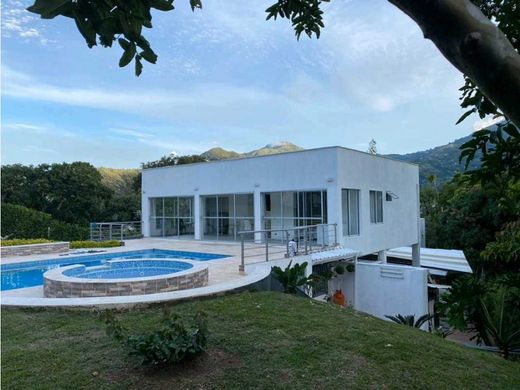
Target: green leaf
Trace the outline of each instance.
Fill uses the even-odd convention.
[[[456,125],[460,123],[470,115],[476,111],[476,109],[474,108],[466,112],[460,117],[456,123]]]
[[[68,3],[72,0],[36,0],[33,5],[27,8],[28,11],[34,13],[41,15],[42,18],[52,18],[57,16],[56,10]]]
[[[128,40],[121,38],[119,40],[118,38],[118,43],[119,43],[122,49],[126,51],[127,50],[130,48],[130,42]]]
[[[96,32],[90,22],[82,17],[76,15],[75,20],[77,28],[85,39],[89,48],[91,48],[96,45]]]
[[[120,67],[124,67],[130,63],[134,57],[136,53],[136,48],[135,43],[131,42],[127,49],[123,52],[123,54],[120,59],[119,64]]]
[[[154,64],[156,63],[158,57],[157,56],[151,49],[146,49],[148,50],[143,50],[143,51],[139,53],[142,58],[151,63]]]
[[[161,11],[169,11],[174,9],[173,2],[174,1],[162,0],[148,0],[149,3],[151,7],[157,9]]]
[[[193,12],[196,8],[201,9],[202,9],[202,5],[201,0],[190,0],[190,4]]]
[[[135,74],[138,78],[142,72],[143,67],[141,62],[140,60],[141,58],[138,54],[135,58]]]

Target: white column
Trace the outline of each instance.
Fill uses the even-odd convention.
[[[194,195],[194,237],[197,241],[201,239],[201,211],[200,196],[197,192]]]
[[[141,219],[142,223],[141,232],[144,237],[150,237],[150,202],[149,198],[145,195],[145,191],[142,191],[141,208]]]
[[[337,240],[340,245],[343,245],[342,205],[341,204],[341,188],[339,188],[336,180],[331,184],[327,185],[327,223],[331,224],[336,223],[337,225],[336,230],[337,236]]]
[[[261,196],[260,189],[255,187],[254,192],[254,230],[262,230],[262,217]],[[261,234],[255,234],[255,242],[261,242]]]
[[[419,243],[412,245],[412,266],[416,267],[420,267],[421,266],[420,261],[420,247]]]
[[[387,263],[387,251],[385,250],[380,250],[382,251],[378,251],[378,260],[384,262],[382,263]]]

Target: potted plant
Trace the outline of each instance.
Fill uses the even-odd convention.
[[[332,298],[333,302],[334,303],[340,306],[345,306],[345,296],[343,293],[341,288],[337,288]],[[336,278],[337,278],[345,273],[345,268],[343,265],[339,264],[334,267],[334,273]],[[338,285],[340,285],[339,281],[338,280]]]

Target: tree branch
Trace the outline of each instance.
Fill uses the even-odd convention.
[[[420,27],[425,37],[433,42],[445,57],[460,71],[471,79],[480,89],[516,126],[520,128],[520,55],[514,48],[502,31],[483,15],[479,8],[467,0],[387,0],[414,20]]]

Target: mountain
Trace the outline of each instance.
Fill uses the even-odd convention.
[[[282,141],[277,143],[269,144],[263,147],[249,152],[243,153],[238,153],[234,151],[225,150],[225,149],[218,147],[213,148],[201,154],[200,156],[205,158],[210,161],[214,160],[218,160],[234,158],[249,157],[261,156],[303,150],[303,148],[286,141]]]
[[[114,190],[117,195],[126,195],[130,193],[134,192],[134,184],[140,171],[139,169],[121,169],[113,168],[99,167],[98,170],[102,177],[102,183],[111,189]]]
[[[418,164],[420,167],[420,183],[422,187],[428,184],[428,177],[432,175],[436,175],[436,181],[438,185],[450,180],[456,173],[464,171],[464,164],[459,163],[460,146],[470,139],[471,135],[457,139],[450,143],[427,150],[406,154],[390,154],[385,156],[398,160]],[[265,155],[288,152],[303,150],[301,147],[286,141],[276,143],[267,145],[261,148],[245,153],[240,153],[223,149],[219,147],[213,148],[200,155],[208,160],[217,160],[233,158],[261,156]],[[470,164],[469,169],[474,169],[479,165],[478,158]]]
[[[439,185],[449,180],[458,172],[464,172],[464,163],[459,163],[460,146],[471,139],[471,135],[457,139],[450,143],[423,151],[400,155],[398,154],[390,154],[385,156],[398,160],[418,164],[420,168],[420,183],[422,187],[428,183],[428,177],[433,174],[436,178]],[[468,169],[473,169],[479,166],[478,156],[470,165]]]
[[[229,151],[224,149],[220,147],[214,147],[203,153],[200,156],[210,161],[214,160],[218,160],[236,158],[241,157],[241,154],[234,151]]]

